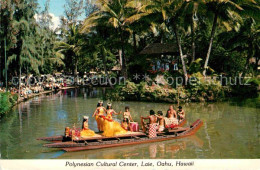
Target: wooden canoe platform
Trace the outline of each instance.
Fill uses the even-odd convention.
[[[157,133],[157,137],[151,138],[148,137],[146,133],[140,132],[128,132],[128,134],[115,136],[113,137],[108,137],[98,136],[86,138],[80,138],[76,140],[72,141],[59,142],[55,143],[46,144],[44,145],[45,147],[54,148],[61,148],[66,151],[70,152],[72,151],[89,150],[94,149],[107,148],[121,146],[139,144],[145,143],[158,142],[168,140],[181,138],[195,134],[200,128],[203,124],[204,123],[200,120],[196,120],[190,127],[182,128],[184,127],[179,127],[172,129],[169,130],[165,132],[159,132]]]
[[[80,138],[75,141],[90,140],[106,139],[122,137],[141,136],[146,134],[142,132],[128,132],[127,134],[119,136],[111,137],[105,137],[101,135],[101,133],[96,132],[96,135],[92,137],[84,138]],[[50,142],[60,142],[64,141],[64,136],[62,135],[57,135],[59,136],[55,136],[45,137],[37,138],[37,140],[49,141]],[[184,119],[183,120],[179,122],[179,127],[180,127],[184,126],[187,121],[188,120]]]

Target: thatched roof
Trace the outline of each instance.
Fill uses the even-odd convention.
[[[155,54],[178,54],[178,49],[176,45],[167,43],[155,43],[151,44],[145,47],[140,53],[141,54],[146,54],[150,55]]]

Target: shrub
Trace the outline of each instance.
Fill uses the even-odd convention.
[[[12,104],[12,99],[10,98],[12,98],[10,94],[8,93],[0,93],[0,114],[4,114],[5,113],[11,108]]]

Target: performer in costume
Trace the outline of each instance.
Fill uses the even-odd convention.
[[[99,102],[95,111],[93,115],[92,116],[92,117],[96,116],[95,117],[97,124],[99,132],[103,131],[103,123],[104,119],[103,119],[104,117],[104,113],[105,115],[106,110],[103,106],[103,101],[99,101]]]
[[[89,117],[88,116],[84,116],[83,118],[82,129],[80,133],[80,136],[83,137],[88,137],[96,135],[95,134],[95,132],[89,129],[88,126],[88,121]]]
[[[129,110],[131,109],[127,106],[125,108],[125,112],[123,113],[123,117],[125,120],[126,118],[129,124],[131,120],[133,122],[134,122],[132,118]]]
[[[121,112],[117,113],[112,109],[112,105],[113,104],[109,103],[107,105],[107,115],[104,119],[104,124],[103,128],[104,132],[103,135],[107,137],[110,137],[118,135],[125,134],[127,131],[120,126],[122,125],[118,122],[113,120],[112,117],[113,114],[117,115],[121,114]]]
[[[180,109],[177,111],[178,117],[179,122],[180,121],[184,119],[185,119],[185,112],[182,108],[182,106],[177,107]]]

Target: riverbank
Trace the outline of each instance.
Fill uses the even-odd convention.
[[[178,103],[203,102],[211,102],[224,101],[234,97],[255,98],[259,97],[259,82],[251,82],[252,84],[248,86],[222,86],[220,82],[216,81],[210,84],[206,82],[194,82],[192,85],[175,87],[175,88],[167,85],[163,85],[152,83],[142,82],[138,84],[133,82],[127,81],[125,85],[119,85],[114,88],[107,93],[107,99],[117,101],[138,101],[155,102]]]
[[[24,97],[20,97],[20,99],[18,99],[18,95],[16,94],[11,94],[10,92],[6,92],[0,93],[0,118],[6,114],[9,111],[16,105],[22,102],[24,102],[32,98],[43,95],[52,93],[56,91],[65,90],[70,89],[79,88],[79,86],[71,86],[67,87],[63,87],[57,90],[51,89],[53,90],[47,90],[42,92],[29,94]]]
[[[12,95],[11,93],[7,92],[3,93],[0,93],[0,118],[5,114],[17,103],[18,99],[18,95],[16,94]]]
[[[67,87],[63,87],[57,90],[52,89],[54,90],[48,90],[38,93],[36,93],[30,94],[25,97],[19,97],[21,98],[17,101],[18,105],[20,102],[23,102],[27,100],[35,97],[38,96],[51,93],[57,91],[70,89],[79,88],[79,86],[71,86]]]

